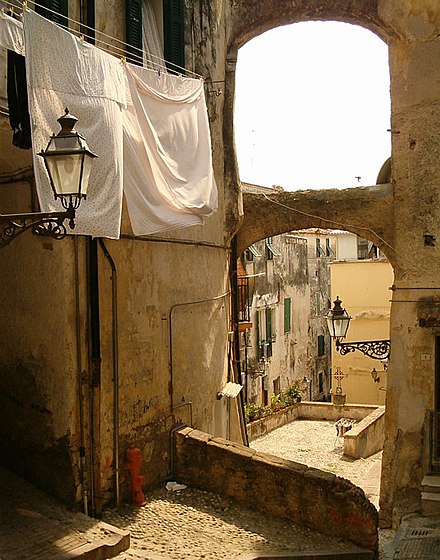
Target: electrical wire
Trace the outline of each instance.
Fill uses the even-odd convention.
[[[80,27],[80,31],[71,29],[64,25],[53,22],[60,27],[81,38],[93,39],[107,48],[97,47],[115,56],[135,62],[143,62],[143,50],[127,43],[113,36],[107,34],[99,30],[67,16],[62,15],[63,19]],[[154,69],[161,70],[167,73],[170,71],[164,63],[163,59],[149,52],[147,56],[157,60],[149,60],[148,63],[153,65]],[[202,76],[174,63],[169,62],[171,67],[182,74],[190,75],[196,79],[203,79]],[[122,46],[120,47],[102,40],[81,31],[85,29],[95,33],[100,37],[105,37]],[[33,1],[33,5],[43,8],[47,12],[60,16],[60,13],[45,6],[38,2]],[[2,0],[2,4],[10,7],[13,13],[18,9],[17,5],[8,0]],[[26,2],[23,2],[22,11],[26,10],[35,11],[30,9]],[[131,53],[127,56],[127,49],[138,51],[139,54]]]
[[[270,198],[264,193],[258,193],[258,195],[263,195],[270,203],[276,204],[299,214],[326,222],[330,224],[336,225],[345,229],[359,229],[370,232],[375,236],[383,243],[388,247],[395,252],[397,252],[395,248],[392,246],[372,229],[360,226],[353,225],[340,223],[336,221],[328,219],[293,208]]]

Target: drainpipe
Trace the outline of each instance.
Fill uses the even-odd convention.
[[[235,382],[241,384],[240,350],[239,329],[239,312],[238,289],[238,272],[237,263],[238,259],[237,242],[236,236],[233,237],[231,247],[230,275],[231,293],[231,302],[232,328],[234,335],[234,341],[233,358]],[[239,412],[240,422],[242,430],[242,436],[244,441],[244,445],[249,446],[248,434],[245,420],[244,403],[244,398],[243,391],[240,391],[239,396],[240,401]]]
[[[78,412],[79,416],[80,442],[80,477],[82,490],[83,510],[86,515],[88,515],[88,494],[87,483],[88,479],[86,461],[85,432],[83,395],[83,389],[82,385],[83,381],[82,363],[81,340],[80,302],[79,283],[79,264],[78,237],[74,235],[74,272],[75,294],[76,337],[77,369]]]
[[[113,357],[113,396],[114,444],[114,461],[115,469],[114,473],[115,477],[115,504],[118,508],[120,504],[120,491],[119,482],[120,474],[119,451],[119,380],[118,357],[118,318],[117,295],[117,270],[113,259],[108,251],[103,239],[99,239],[101,248],[111,267],[112,299],[112,335]]]
[[[101,391],[101,355],[100,332],[99,301],[98,260],[97,238],[87,237],[87,264],[88,296],[89,342],[89,356],[90,365],[89,396],[90,432],[90,461],[91,497],[92,517],[100,516],[102,512],[101,491],[100,425]]]

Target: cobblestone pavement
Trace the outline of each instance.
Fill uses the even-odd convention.
[[[250,447],[258,451],[275,455],[330,472],[347,479],[358,485],[373,465],[381,461],[381,452],[364,459],[353,459],[343,455],[343,438],[337,438],[334,423],[330,421],[296,420],[250,443]]]
[[[226,560],[236,560],[247,555],[260,553],[326,552],[357,551],[356,546],[347,544],[285,521],[265,516],[224,499],[217,495],[188,488],[179,492],[168,492],[164,489],[159,489],[147,495],[147,503],[143,508],[135,509],[126,507],[118,512],[112,511],[107,512],[104,519],[109,523],[130,531],[132,548],[116,557],[120,560],[146,558],[181,560],[185,559]]]
[[[126,508],[121,511],[107,511],[103,520],[130,531],[132,544],[130,550],[118,556],[118,560],[147,558],[176,559],[234,560],[253,553],[335,552],[350,549],[347,544],[285,521],[265,516],[210,493],[188,488],[177,493],[159,489],[148,495],[146,506],[139,509]],[[334,423],[324,422],[295,421],[252,443],[253,448],[318,467],[357,482],[364,476],[375,462],[380,461],[380,453],[366,460],[353,461],[343,457],[340,442],[336,441]],[[393,536],[392,531],[383,531],[381,535],[383,549]],[[357,550],[354,544],[350,550]]]

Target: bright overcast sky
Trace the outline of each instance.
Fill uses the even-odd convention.
[[[388,48],[384,42],[371,32],[358,26],[334,22],[307,22],[276,28],[250,41],[239,50],[236,79],[235,122],[235,136],[241,181],[268,186],[277,185],[289,190],[353,186],[375,184],[380,167],[391,154],[390,135],[390,110]]]

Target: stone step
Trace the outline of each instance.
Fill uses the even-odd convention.
[[[440,476],[436,475],[427,475],[423,478],[422,483],[422,488],[421,488],[423,492],[432,493],[440,493]]]
[[[364,550],[360,550],[356,552],[321,553],[306,552],[294,554],[285,554],[281,553],[277,554],[270,554],[270,553],[253,556],[247,556],[241,557],[241,560],[373,560],[375,554],[371,551]]]
[[[422,500],[422,510],[424,515],[440,514],[440,493],[434,492],[422,492],[421,496]]]

